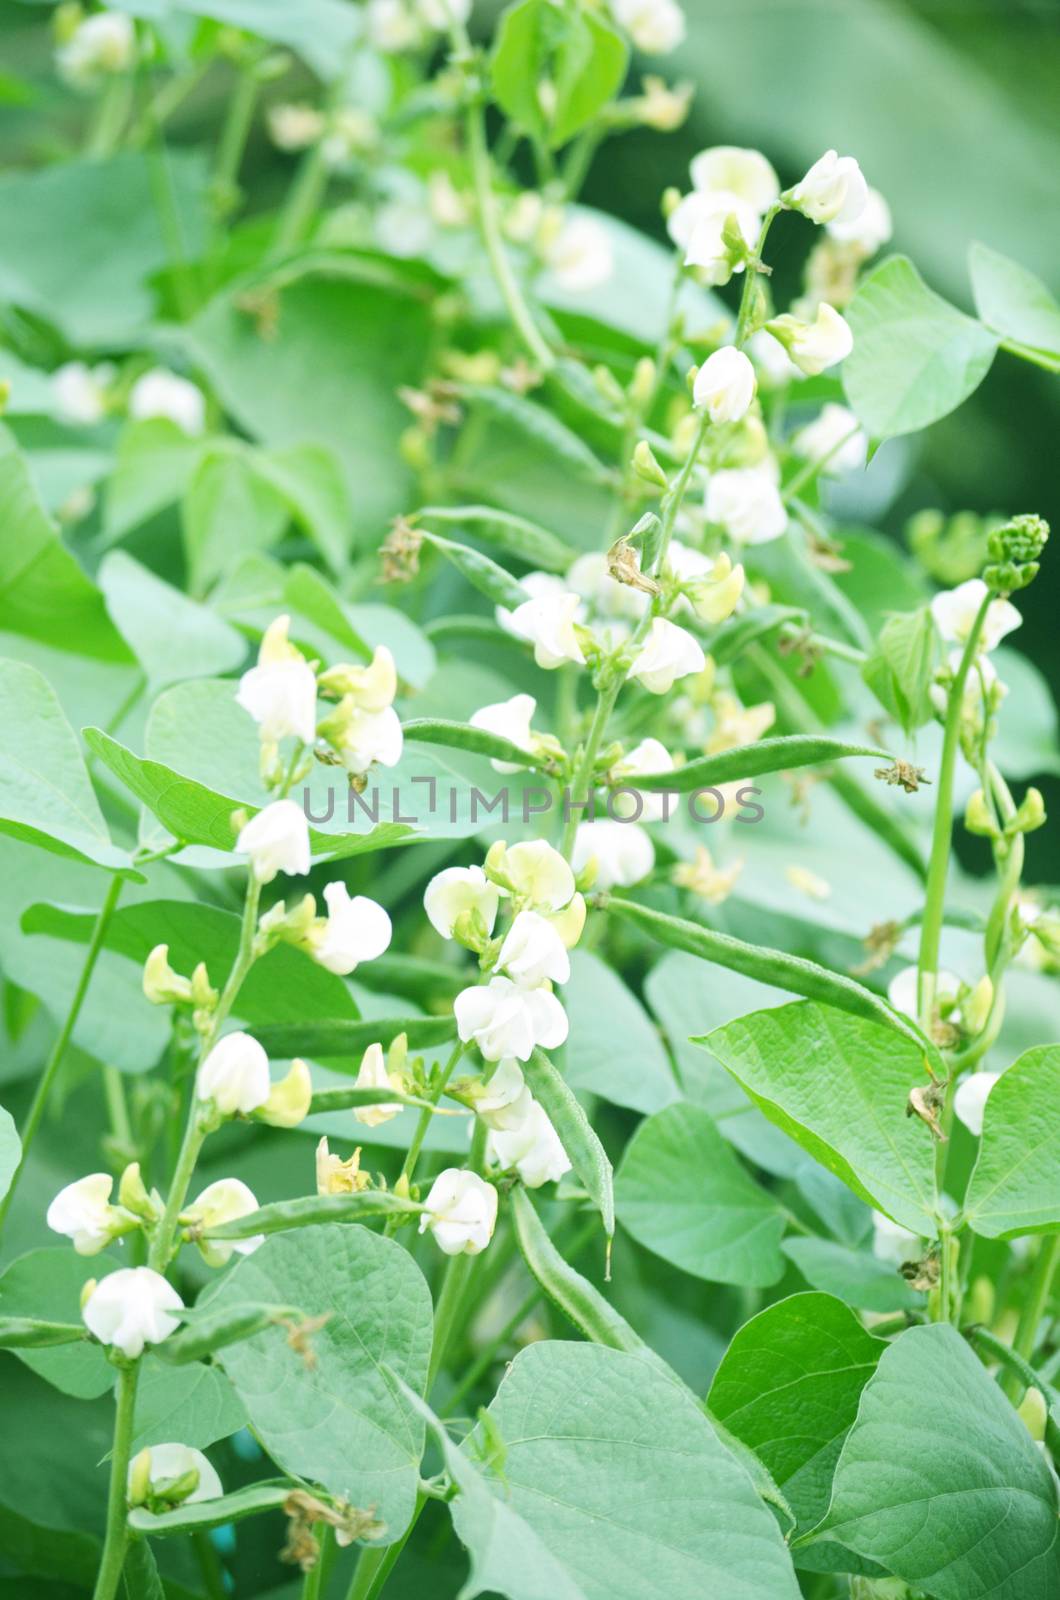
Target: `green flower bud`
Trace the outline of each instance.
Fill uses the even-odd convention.
[[[128,1479],[128,1504],[133,1507],[145,1504],[150,1487],[151,1456],[150,1449],[145,1447],[135,1456],[130,1465]]]
[[[1047,821],[1043,797],[1037,788],[1029,787],[1015,815],[1006,825],[1005,831],[1008,836],[1035,831]]]
[[[990,588],[1000,593],[1009,593],[1027,586],[1037,574],[1041,555],[1049,536],[1049,524],[1036,514],[1024,514],[1014,518],[990,534],[988,540],[989,565],[984,568],[983,578]]]
[[[646,440],[639,440],[633,455],[633,466],[636,473],[642,480],[665,490],[669,488],[669,480]]]
[[[1000,835],[981,787],[973,793],[967,804],[964,819],[964,824],[969,833],[995,839]]]

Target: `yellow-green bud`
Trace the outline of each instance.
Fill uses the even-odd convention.
[[[290,1128],[298,1126],[308,1114],[312,1095],[312,1082],[308,1067],[304,1061],[296,1059],[283,1079],[274,1084],[265,1103],[253,1114],[256,1119],[275,1127]]]
[[[142,981],[145,997],[153,1004],[192,1004],[193,994],[191,982],[174,971],[168,960],[168,944],[160,944],[153,948],[145,962]]]
[[[593,377],[597,388],[603,398],[617,408],[625,409],[626,397],[624,391],[611,371],[607,366],[600,364],[593,369]]]
[[[646,440],[640,440],[636,446],[633,456],[633,466],[636,473],[642,480],[664,490],[669,489],[669,480]]]
[[[150,1487],[151,1459],[150,1449],[145,1446],[134,1458],[130,1465],[128,1483],[128,1503],[132,1508],[145,1504]]]
[[[118,1194],[119,1203],[126,1210],[145,1221],[155,1223],[162,1212],[156,1196],[149,1194],[143,1181],[139,1162],[134,1162],[126,1166],[120,1180]]]
[[[973,1282],[968,1293],[967,1308],[968,1321],[989,1327],[992,1322],[996,1305],[996,1293],[991,1279],[984,1274],[979,1276]]]
[[[387,1074],[400,1076],[404,1074],[408,1058],[408,1043],[407,1034],[403,1032],[394,1038],[389,1047],[387,1054]]]
[[[639,410],[643,410],[651,401],[655,391],[657,372],[656,365],[652,357],[644,356],[636,364],[628,392],[630,399]]]
[[[11,392],[11,384],[9,380],[5,379],[0,379],[0,414],[2,416],[7,407]]]
[[[973,1036],[980,1034],[987,1023],[993,1004],[994,990],[990,976],[984,976],[964,997],[961,1003],[962,1020],[968,1033]]]
[[[505,841],[498,840],[490,847],[483,864],[483,869],[487,878],[501,887],[512,889],[513,885],[507,873],[506,864],[507,845]]]
[[[669,220],[682,199],[681,191],[672,185],[664,190],[661,200],[661,211],[665,220]]]
[[[1044,825],[1047,819],[1043,797],[1037,788],[1029,787],[1014,817],[1006,824],[1005,833],[1011,835],[1034,831]]]
[[[999,832],[985,797],[984,791],[980,788],[972,794],[967,804],[964,820],[966,829],[973,834],[995,839],[999,837]]]
[[[1044,1440],[1048,1415],[1048,1406],[1044,1396],[1037,1387],[1029,1387],[1018,1409],[1018,1414],[1025,1425],[1033,1440],[1037,1442]]]
[[[98,1280],[94,1278],[86,1280],[81,1290],[79,1303],[82,1313],[84,1308],[97,1286]]]

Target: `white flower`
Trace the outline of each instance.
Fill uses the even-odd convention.
[[[694,189],[702,193],[720,192],[736,197],[761,215],[779,199],[780,188],[776,173],[766,157],[759,150],[725,145],[704,149],[691,162],[690,171]]]
[[[591,217],[579,215],[568,218],[545,249],[545,261],[560,288],[571,294],[583,294],[599,287],[610,279],[614,271],[614,258],[609,234],[603,225]]]
[[[962,715],[975,720],[986,704],[992,712],[1009,690],[999,679],[992,661],[984,654],[979,654],[973,662],[965,679],[962,700]],[[944,717],[948,706],[949,690],[943,683],[933,682],[929,690],[929,696],[936,711]],[[949,653],[945,670],[951,683],[955,679],[963,657],[963,650],[957,649]]]
[[[221,1115],[249,1114],[265,1104],[269,1096],[271,1083],[266,1052],[259,1042],[245,1032],[237,1031],[225,1036],[215,1044],[199,1067],[196,1080],[196,1094],[201,1101],[211,1101]]]
[[[868,187],[863,208],[857,216],[848,220],[836,219],[826,225],[829,235],[844,245],[852,246],[865,260],[877,252],[892,237],[892,218],[887,202],[876,189]]]
[[[397,53],[404,50],[415,48],[422,42],[422,29],[405,0],[370,0],[365,9],[365,25],[369,43],[376,49],[384,53]]]
[[[472,0],[413,0],[416,13],[424,24],[431,29],[439,32],[447,30],[453,23],[466,23],[472,11]]]
[[[508,700],[483,706],[472,714],[469,720],[470,726],[482,729],[507,739],[512,743],[529,751],[533,749],[534,737],[531,726],[537,703],[534,697],[528,694],[517,694]],[[490,758],[492,767],[500,773],[513,773],[524,769],[519,764]]]
[[[763,328],[759,328],[747,342],[746,348],[756,366],[760,387],[776,388],[785,386],[794,379],[801,379],[802,374],[791,360],[786,350]]]
[[[570,586],[561,578],[554,574],[541,571],[531,571],[519,580],[521,588],[533,599],[547,599],[554,600],[566,595]],[[530,636],[521,628],[513,625],[514,611],[498,605],[495,609],[495,618],[498,624],[504,631],[517,638],[528,640]]]
[[[497,963],[517,985],[523,988],[534,989],[549,981],[563,983],[570,978],[570,964],[566,947],[560,935],[549,921],[539,913],[525,909],[516,916],[502,944]]]
[[[630,676],[638,679],[649,692],[656,694],[666,694],[677,679],[703,670],[707,661],[698,641],[684,629],[664,618],[655,617],[648,636],[637,652],[630,666]]]
[[[918,1015],[918,968],[911,965],[898,973],[891,981],[888,987],[888,1000],[893,1008],[915,1020]],[[960,979],[950,971],[940,970],[935,985],[935,996],[937,1001],[956,1001],[960,987]]]
[[[568,571],[566,581],[567,587],[579,595],[595,616],[608,620],[639,621],[651,598],[614,578],[608,567],[606,552],[596,551],[583,554],[574,561]]]
[[[671,755],[659,740],[648,736],[619,759],[611,768],[611,776],[619,786],[636,790],[635,778],[643,774],[656,774],[674,771],[674,763]],[[634,817],[648,822],[660,820],[666,814],[666,796],[662,793],[638,791],[640,803],[631,795],[617,793],[612,796],[611,813],[621,817]]]
[[[355,709],[349,710],[340,740],[336,742],[346,771],[356,776],[363,776],[374,763],[393,768],[400,760],[403,749],[403,730],[397,714],[391,707],[377,713]]]
[[[1002,1074],[985,1071],[976,1071],[971,1074],[958,1086],[954,1098],[954,1110],[957,1117],[974,1136],[979,1137],[982,1133],[985,1107],[988,1097]]]
[[[744,592],[745,572],[742,564],[733,565],[730,557],[724,552],[712,560],[701,552],[672,540],[667,553],[666,566],[682,585],[683,591],[675,611],[692,609],[702,621],[715,625],[731,616]]]
[[[243,674],[235,700],[259,725],[261,740],[276,744],[285,737],[292,736],[309,745],[314,741],[316,729],[316,676],[302,654],[286,639],[290,618],[284,615],[275,619],[262,638],[257,665]]]
[[[987,585],[980,578],[973,578],[950,590],[937,593],[931,601],[931,610],[940,635],[945,642],[965,645],[976,617],[988,593]],[[1008,634],[1021,625],[1022,617],[1010,601],[998,598],[990,603],[980,632],[979,649],[992,651]]]
[[[866,202],[867,185],[855,158],[847,156],[839,157],[835,150],[829,150],[810,168],[804,177],[787,195],[789,204],[817,223],[850,223],[859,218]]]
[[[492,934],[499,902],[499,889],[487,879],[480,866],[448,868],[437,874],[428,883],[424,896],[424,907],[428,918],[435,930],[445,939],[453,938],[455,924],[462,915],[476,912],[481,917],[487,934]]]
[[[182,1496],[179,1503],[185,1505],[220,1498],[224,1491],[216,1470],[201,1451],[180,1443],[171,1442],[147,1446],[130,1463],[127,1479],[127,1487],[130,1497],[136,1491],[138,1504],[142,1504],[149,1492],[156,1498],[166,1499],[161,1486],[178,1481],[194,1471],[198,1476],[198,1483],[190,1493]]]
[[[664,54],[673,51],[685,38],[686,27],[684,14],[677,0],[611,0],[612,15],[619,24],[627,30],[636,48],[646,54]]]
[[[806,375],[815,376],[846,358],[853,347],[853,336],[848,323],[832,305],[822,302],[817,308],[815,321],[808,322],[787,314],[772,319],[767,325],[768,330],[783,344],[795,365]]]
[[[309,872],[311,855],[308,823],[302,808],[290,798],[270,803],[242,827],[235,844],[235,851],[249,856],[250,869],[261,884],[270,883],[280,871],[292,875],[303,875]]]
[[[573,867],[579,875],[594,860],[596,865],[594,888],[605,890],[615,887],[630,887],[645,878],[654,868],[655,852],[650,836],[636,824],[605,819],[596,822],[580,824],[577,829],[573,853]]]
[[[374,713],[382,712],[391,706],[396,694],[398,685],[396,664],[392,653],[384,644],[376,647],[370,663],[366,665],[341,663],[322,671],[319,684],[324,692],[340,696],[359,710]]]
[[[48,1207],[46,1221],[49,1228],[70,1238],[78,1255],[98,1254],[116,1237],[138,1225],[136,1218],[122,1208],[109,1204],[113,1183],[112,1176],[95,1172],[61,1189]]]
[[[492,1130],[509,1130],[520,1126],[527,1116],[532,1100],[521,1068],[515,1059],[509,1058],[500,1061],[488,1081],[476,1080],[468,1091],[476,1113]]]
[[[321,112],[310,105],[285,103],[269,107],[266,114],[268,130],[271,139],[278,149],[287,152],[300,151],[315,143],[324,132],[325,120]]]
[[[770,466],[719,471],[710,476],[706,498],[706,514],[708,521],[720,525],[737,543],[758,544],[781,537],[787,526],[787,514]]]
[[[350,897],[348,890],[341,881],[327,884],[323,891],[327,909],[326,925],[311,939],[311,953],[315,961],[330,972],[344,976],[351,974],[361,962],[374,960],[385,952],[391,942],[392,928],[390,917],[382,906],[365,896]]]
[[[533,644],[536,663],[542,668],[553,669],[568,661],[584,665],[585,659],[575,626],[583,604],[579,595],[566,590],[554,597],[533,598],[518,606],[511,614],[509,631]]]
[[[919,1236],[893,1221],[882,1213],[874,1210],[872,1214],[873,1228],[873,1255],[878,1259],[896,1267],[903,1265],[906,1261],[918,1259],[921,1253],[921,1242]]]
[[[308,1066],[303,1060],[295,1059],[284,1077],[272,1083],[268,1097],[264,1105],[255,1112],[256,1119],[274,1127],[291,1128],[298,1126],[309,1113],[313,1091],[312,1079]]]
[[[536,1188],[547,1182],[556,1181],[571,1169],[571,1163],[560,1139],[544,1108],[537,1101],[531,1101],[526,1117],[518,1127],[507,1131],[497,1130],[490,1132],[486,1153],[504,1170],[515,1168],[523,1182],[530,1188]]]
[[[570,866],[561,854],[544,840],[527,840],[497,851],[496,860],[505,883],[510,886],[512,892],[529,903],[534,909],[546,912],[558,911],[569,904],[575,892],[575,877]]]
[[[745,257],[756,243],[760,227],[760,215],[737,196],[718,191],[706,193],[694,191],[680,202],[669,219],[670,234],[685,250],[685,265],[699,269],[701,280],[709,286],[721,286],[727,283],[733,274],[745,270]],[[738,238],[732,238],[731,222],[735,223]]]
[[[167,418],[188,435],[197,435],[203,432],[205,424],[205,400],[201,390],[193,383],[163,368],[156,368],[143,375],[131,388],[128,405],[129,415],[137,420],[160,417]]]
[[[65,423],[87,426],[97,424],[105,415],[107,389],[114,376],[114,366],[109,363],[101,363],[92,368],[80,361],[71,361],[62,365],[52,374],[51,381],[57,414]]]
[[[419,1229],[421,1233],[429,1229],[443,1252],[448,1255],[466,1254],[475,1255],[484,1250],[492,1237],[496,1221],[498,1201],[496,1189],[473,1172],[448,1167],[437,1176],[425,1201],[427,1209],[420,1221]]]
[[[755,373],[752,363],[744,353],[732,346],[726,346],[714,352],[698,370],[694,384],[693,399],[697,407],[707,410],[712,424],[738,422],[746,415],[755,394]]]
[[[225,1178],[208,1185],[181,1214],[181,1224],[197,1229],[209,1229],[251,1214],[259,1209],[258,1201],[250,1188],[238,1178]],[[247,1239],[231,1240],[196,1238],[196,1243],[206,1262],[212,1267],[221,1267],[227,1264],[233,1252],[244,1256],[252,1254],[264,1241],[265,1235],[259,1234]]]
[[[467,988],[457,995],[453,1006],[461,1041],[475,1043],[486,1060],[497,1061],[509,1056],[525,1062],[536,1048],[554,1049],[565,1041],[568,1031],[567,1017],[558,999],[546,989],[523,989],[506,977],[493,977],[487,985]]]
[[[847,407],[828,401],[814,422],[803,427],[792,438],[792,447],[798,454],[811,461],[824,463],[824,470],[835,474],[859,470],[865,466],[867,458],[867,439],[855,416]]]
[[[56,62],[60,76],[73,87],[80,89],[93,88],[103,77],[124,72],[133,64],[136,43],[134,25],[130,17],[121,12],[105,11],[88,16],[78,24],[72,34],[56,51]]]
[[[83,1321],[91,1333],[104,1344],[117,1348],[130,1360],[140,1357],[146,1343],[159,1344],[177,1329],[180,1320],[171,1313],[184,1309],[181,1297],[162,1275],[146,1266],[118,1270],[101,1279],[88,1296],[82,1309]]]
[[[373,1042],[364,1052],[355,1084],[358,1089],[384,1090],[395,1088],[388,1072],[381,1044]],[[402,1109],[401,1103],[386,1102],[354,1108],[354,1117],[364,1126],[373,1127],[383,1124],[399,1114]]]

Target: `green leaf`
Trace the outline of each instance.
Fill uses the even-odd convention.
[[[1052,371],[1060,371],[1060,305],[1039,278],[1010,258],[976,241],[969,249],[969,265],[976,308],[982,321],[1010,347],[1019,346],[1014,352]]]
[[[571,951],[571,976],[563,991],[563,1002],[568,1015],[569,1031],[562,1055],[565,1078],[572,1089],[599,1095],[616,1104],[646,1113],[652,1112],[676,1099],[678,1091],[672,1067],[655,1025],[628,987],[604,960],[587,950]]]
[[[0,1200],[7,1194],[12,1179],[19,1166],[21,1159],[21,1144],[14,1120],[5,1108],[0,1107]]]
[[[493,96],[507,115],[523,129],[553,147],[561,145],[594,118],[623,85],[629,50],[622,36],[595,14],[560,10],[548,0],[521,0],[504,11],[490,64]],[[553,92],[554,104],[546,115],[540,90],[545,82]]]
[[[190,437],[171,419],[159,417],[128,422],[120,437],[112,472],[107,482],[103,511],[103,543],[110,545],[181,500],[207,446],[201,438]]]
[[[554,1065],[541,1050],[535,1049],[523,1069],[529,1087],[548,1115],[577,1176],[600,1213],[608,1240],[613,1236],[615,1221],[612,1166],[595,1131],[572,1091]]]
[[[468,582],[498,606],[513,610],[531,598],[513,576],[486,555],[472,548],[447,539],[439,535],[424,531],[423,538],[457,568]]]
[[[798,734],[759,741],[714,755],[697,758],[668,773],[637,775],[634,787],[648,791],[668,791],[682,793],[774,772],[821,764],[849,757],[864,756],[886,761],[893,759],[886,752],[874,747],[852,744],[832,737]]]
[[[0,831],[63,856],[115,870],[129,866],[129,856],[112,844],[81,754],[78,742],[47,679],[34,667],[14,660],[0,660]]]
[[[799,1589],[777,1523],[688,1390],[640,1356],[591,1344],[540,1342],[521,1352],[512,1363],[486,1415],[503,1451],[501,1461],[487,1461],[482,1423],[458,1452],[434,1431],[460,1492],[450,1504],[455,1530],[471,1555],[472,1573],[461,1600],[490,1592],[522,1600],[638,1600],[647,1595],[724,1595],[727,1600],[797,1600]]]
[[[316,544],[332,571],[341,572],[347,564],[352,540],[352,514],[346,482],[333,452],[320,444],[305,444],[279,451],[255,453],[254,464],[258,476],[273,487],[285,502],[292,517]]]
[[[761,1287],[777,1282],[785,1267],[778,1247],[785,1227],[784,1216],[770,1196],[749,1177],[705,1111],[690,1104],[678,1104],[659,1111],[642,1123],[627,1147],[616,1180],[616,1206],[620,1221],[639,1243],[686,1272],[709,1281]]]
[[[469,405],[517,438],[525,451],[530,451],[561,471],[569,483],[572,478],[588,483],[609,484],[613,477],[580,434],[546,407],[510,389],[487,385],[468,387],[463,392]]]
[[[848,401],[872,439],[878,441],[923,429],[955,409],[976,389],[990,368],[998,343],[996,336],[929,289],[907,257],[895,256],[884,262],[863,280],[845,314],[854,335],[853,349],[843,365],[843,381]]]
[[[887,1027],[923,1048],[927,1048],[915,1028],[877,996],[856,981],[799,957],[746,942],[686,920],[669,915],[612,894],[605,903],[609,912],[629,920],[668,947],[679,949],[763,983],[795,993]]]
[[[366,1190],[355,1194],[313,1195],[272,1203],[233,1221],[207,1229],[204,1236],[210,1239],[246,1239],[326,1223],[344,1224],[357,1223],[380,1217],[418,1216],[423,1208],[414,1202],[387,1191]]]
[[[101,1279],[121,1263],[107,1255],[80,1257],[68,1246],[32,1250],[10,1263],[0,1277],[0,1316],[6,1318],[35,1317],[69,1323],[76,1320],[82,1289],[90,1279]],[[93,1399],[108,1392],[114,1385],[114,1370],[101,1347],[88,1343],[50,1350],[23,1349],[18,1352],[24,1364],[58,1390],[77,1399]]]
[[[782,1249],[813,1288],[837,1297],[862,1311],[881,1313],[915,1309],[924,1306],[924,1294],[912,1289],[896,1268],[866,1252],[828,1240],[815,1238],[791,1237],[783,1242]]]
[[[248,650],[243,636],[204,606],[195,603],[122,551],[110,553],[99,568],[99,581],[110,615],[144,669],[151,692],[186,678],[218,676],[242,665]]]
[[[930,1132],[918,1118],[906,1115],[910,1090],[925,1083],[923,1048],[889,1030],[828,1007],[798,1002],[775,1010],[760,1011],[726,1025],[699,1041],[718,1058],[766,1115],[863,1199],[917,1234],[933,1238],[937,1231],[933,1147]]]
[[[938,639],[930,608],[926,606],[913,612],[894,615],[887,620],[880,631],[874,651],[862,667],[862,676],[885,709],[898,720],[904,731],[909,734],[932,718],[933,710],[929,693],[938,647]]]
[[[329,1314],[328,1323],[312,1337],[317,1366],[311,1371],[288,1345],[285,1330],[275,1328],[223,1351],[220,1360],[240,1396],[263,1446],[284,1470],[307,1477],[364,1509],[374,1506],[387,1526],[386,1543],[401,1537],[414,1509],[424,1428],[383,1368],[392,1369],[418,1393],[424,1388],[431,1340],[431,1299],[423,1277],[402,1245],[355,1226],[322,1226],[268,1239],[253,1255],[242,1259],[209,1301],[213,1307],[233,1306],[250,1298],[293,1302],[307,1317]]]
[[[819,1529],[940,1600],[1053,1600],[1060,1589],[1056,1480],[1020,1418],[956,1330],[945,1324],[909,1329],[888,1348],[863,1393],[858,1416],[839,1457],[829,1513]]]
[[[860,1395],[888,1345],[867,1333],[853,1312],[839,1300],[827,1294],[809,1293],[790,1296],[759,1313],[737,1331],[715,1374],[708,1399],[711,1412],[760,1457],[792,1506],[800,1526],[814,1526],[828,1509],[833,1473],[843,1440],[856,1417]]]
[[[300,1022],[282,1025],[253,1026],[250,1030],[272,1057],[279,1059],[307,1056],[314,1059],[329,1058],[329,1064],[342,1070],[340,1058],[345,1058],[346,1070],[355,1075],[359,1071],[361,1057],[370,1044],[377,1042],[385,1048],[402,1033],[407,1034],[409,1049],[422,1050],[456,1039],[456,1021],[451,1015],[443,1017],[406,1017],[349,1021],[345,1020]]]
[[[537,569],[564,575],[578,553],[548,530],[524,517],[489,506],[470,505],[453,507],[426,507],[416,512],[415,521],[418,525],[426,522],[452,524],[500,548]]]
[[[146,1446],[176,1441],[201,1451],[233,1434],[246,1424],[246,1411],[220,1366],[195,1363],[176,1368],[165,1365],[149,1354],[143,1361],[137,1389],[132,1450],[133,1455]]]
[[[139,1506],[129,1512],[129,1526],[142,1537],[155,1537],[201,1531],[232,1524],[254,1515],[281,1510],[292,1489],[291,1483],[270,1484],[266,1483],[247,1486],[214,1499],[196,1501],[156,1515]]]
[[[240,442],[224,438],[205,448],[188,485],[182,506],[182,524],[190,587],[195,594],[203,594],[216,579],[248,554],[267,550],[277,543],[289,520],[289,502],[259,468],[259,456]]]
[[[710,653],[717,665],[725,665],[739,657],[751,644],[763,638],[786,622],[805,624],[806,612],[799,607],[773,604],[756,607],[744,615],[732,618],[718,628],[710,639]]]
[[[173,10],[211,19],[277,44],[286,46],[302,57],[323,80],[329,81],[342,73],[362,33],[361,17],[340,0],[300,0],[296,8],[278,7],[270,0],[167,0]]]
[[[1007,1239],[1060,1230],[1060,1171],[1057,1164],[1057,1150],[1060,1145],[1060,1045],[1030,1049],[1002,1074],[986,1101],[979,1155],[965,1196],[964,1215],[974,1231],[987,1237]]]
[[[536,755],[502,736],[460,722],[434,718],[422,718],[403,723],[403,730],[406,740],[464,750],[539,771],[549,771],[555,768],[555,757]]]
[[[127,1591],[135,1595],[137,1600],[166,1600],[166,1593],[150,1546],[145,1538],[129,1540],[123,1570]]]

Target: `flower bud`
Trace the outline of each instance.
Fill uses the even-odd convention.
[[[655,361],[651,357],[645,356],[639,359],[634,369],[634,373],[628,391],[629,399],[639,410],[643,410],[651,401],[655,392],[657,373]]]
[[[556,930],[568,950],[576,946],[584,929],[587,913],[586,903],[583,894],[576,892],[567,906],[558,912],[546,913],[547,919]]]
[[[840,157],[835,150],[829,150],[810,168],[801,181],[782,197],[789,208],[799,210],[815,223],[852,222],[858,218],[866,203],[868,188],[856,159],[848,156]]]
[[[216,1044],[199,1067],[196,1080],[196,1093],[200,1100],[211,1103],[222,1116],[247,1115],[263,1106],[269,1098],[271,1087],[267,1056],[262,1046],[248,1034],[237,1031],[227,1035]]]
[[[371,663],[366,666],[340,664],[321,672],[319,679],[320,692],[335,699],[351,697],[359,710],[375,713],[381,712],[391,706],[397,692],[397,679],[396,666],[392,653],[385,645],[376,647]]]
[[[174,971],[168,960],[168,944],[159,944],[152,949],[145,962],[142,981],[145,998],[152,1004],[193,1004],[193,992],[191,982]]]
[[[134,1162],[126,1166],[120,1180],[118,1195],[120,1204],[126,1211],[150,1224],[154,1224],[158,1219],[162,1210],[160,1198],[157,1193],[149,1194],[143,1181],[139,1162]]]
[[[1023,514],[1012,519],[1000,528],[993,530],[988,537],[988,552],[991,563],[984,569],[983,576],[988,586],[997,592],[1008,593],[1027,586],[1037,574],[1041,555],[1050,533],[1048,522],[1034,514]]]
[[[150,1485],[151,1465],[151,1450],[145,1447],[130,1462],[127,1481],[127,1501],[130,1507],[136,1507],[145,1504]]]
[[[997,839],[1000,835],[981,787],[971,795],[967,804],[964,819],[964,824],[967,830],[976,835]]]
[[[1015,815],[1005,826],[1005,831],[1008,836],[1034,831],[1044,825],[1047,819],[1043,797],[1037,788],[1029,786]]]
[[[633,466],[637,476],[644,481],[664,490],[669,489],[669,479],[657,460],[648,442],[642,439],[637,443],[633,456]]]
[[[961,1000],[961,1014],[965,1029],[973,1037],[981,1033],[987,1022],[992,1009],[994,997],[994,986],[989,976],[985,975]]]
[[[788,314],[776,317],[766,323],[767,330],[784,346],[795,365],[806,375],[815,376],[846,358],[853,347],[853,336],[849,325],[838,311],[825,301],[818,307],[814,322],[810,323]]]
[[[385,1061],[381,1044],[377,1042],[368,1046],[363,1055],[355,1086],[360,1089],[384,1090],[389,1089],[400,1089],[400,1085],[392,1081]],[[383,1124],[399,1114],[402,1108],[399,1102],[386,1102],[354,1108],[354,1118],[364,1126],[372,1128]]]
[[[747,412],[754,397],[756,381],[754,367],[747,356],[733,346],[725,346],[712,354],[696,373],[693,389],[693,400],[696,407],[707,411],[713,424],[738,422]]]
[[[308,1066],[303,1060],[295,1059],[283,1079],[272,1085],[266,1102],[254,1113],[255,1119],[274,1127],[291,1128],[298,1126],[309,1113],[312,1096],[312,1082]]]
[[[288,640],[289,616],[281,615],[272,622],[262,638],[257,665],[242,675],[236,699],[259,726],[260,738],[265,744],[274,745],[289,735],[311,745],[315,735],[317,683],[314,671],[302,655]]]

